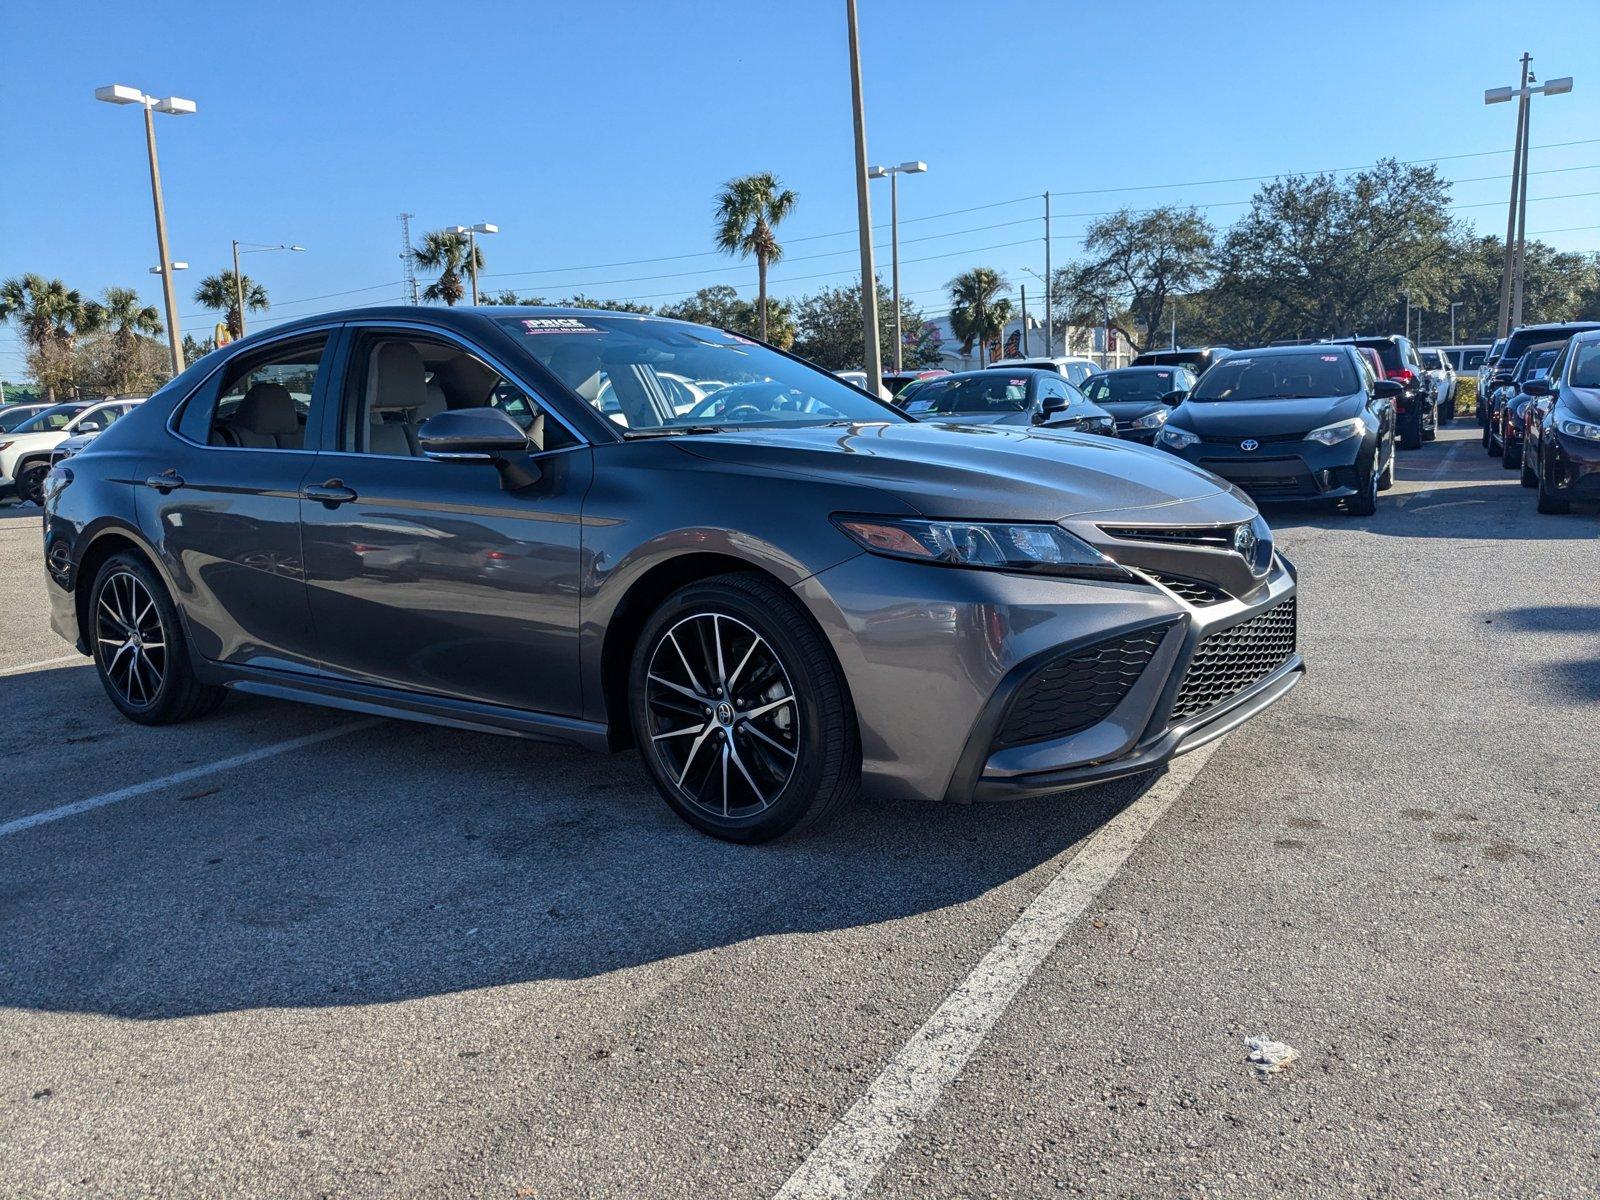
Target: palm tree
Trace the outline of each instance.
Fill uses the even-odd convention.
[[[414,262],[425,270],[440,272],[440,277],[423,290],[423,299],[430,301],[444,301],[449,307],[459,303],[466,293],[460,276],[474,266],[469,261],[469,252],[475,259],[475,270],[481,274],[484,269],[483,253],[466,236],[443,229],[426,233],[421,244],[413,250]]]
[[[111,366],[118,395],[133,391],[140,335],[153,337],[162,333],[164,328],[155,306],[143,303],[137,292],[127,287],[107,287],[102,294],[102,302],[94,305],[98,315],[98,325],[108,333],[112,342]]]
[[[0,321],[17,324],[32,355],[41,356],[50,350],[52,359],[63,364],[70,359],[76,334],[90,332],[98,326],[101,314],[99,305],[84,300],[78,291],[69,288],[59,279],[46,279],[34,272],[0,282]],[[47,400],[55,401],[54,379],[42,379]]]
[[[266,289],[248,276],[240,275],[239,290],[235,290],[234,271],[226,269],[202,279],[194,295],[195,301],[206,309],[225,312],[227,326],[231,337],[237,339],[243,335],[243,320],[236,301],[237,296],[242,293],[245,308],[253,312],[265,312],[270,306]]]
[[[769,265],[781,259],[782,249],[774,236],[774,227],[791,214],[797,201],[797,194],[783,187],[770,171],[728,181],[717,196],[715,241],[718,248],[732,255],[747,257],[754,255],[757,261],[759,288],[758,301],[759,337],[766,341],[768,334],[767,272]]]
[[[961,340],[962,354],[970,354],[975,343],[979,346],[979,367],[984,366],[983,347],[990,341],[1000,336],[1012,312],[1011,301],[1000,295],[1010,286],[1000,273],[990,268],[981,267],[962,273],[948,283],[951,308],[949,315],[952,332]]]

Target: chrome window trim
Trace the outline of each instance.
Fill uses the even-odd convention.
[[[452,343],[473,355],[496,371],[503,379],[522,389],[525,394],[539,404],[547,418],[552,419],[577,440],[577,447],[562,447],[568,449],[595,445],[552,406],[542,389],[531,387],[519,373],[509,370],[502,362],[475,343],[449,329],[421,321],[408,321],[402,318],[369,318],[347,321],[344,326],[351,331],[415,330]],[[327,452],[362,457],[395,458],[415,461],[427,456],[374,455],[366,452],[341,450]]]
[[[226,355],[182,397],[174,405],[165,424],[168,433],[186,446],[208,451],[249,452],[268,451],[283,454],[316,455],[322,451],[316,449],[268,447],[235,447],[197,443],[181,434],[177,427],[181,414],[197,393],[209,384],[218,372],[246,353],[269,349],[281,343],[288,344],[305,336],[321,333],[334,334],[346,324],[341,321],[299,328],[277,337],[266,339],[256,345]]]

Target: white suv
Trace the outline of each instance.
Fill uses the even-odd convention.
[[[69,402],[45,409],[9,433],[0,435],[0,497],[13,496],[25,503],[41,504],[43,480],[49,469],[51,453],[57,444],[75,435],[100,432],[141,403],[143,398],[124,398],[94,402]]]
[[[1104,370],[1091,359],[1079,356],[1040,356],[1001,359],[988,365],[993,369],[1037,369],[1052,370],[1066,378],[1075,386],[1080,386],[1087,378]]]

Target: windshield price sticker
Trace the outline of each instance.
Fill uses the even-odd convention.
[[[545,334],[588,333],[599,333],[603,331],[572,318],[532,318],[521,321],[525,335]]]
[[[906,412],[922,412],[930,410],[933,406],[933,401],[929,400],[913,400],[906,405]]]
[[[1327,362],[1335,362],[1339,361],[1339,356],[1328,354],[1320,356],[1322,361]]]

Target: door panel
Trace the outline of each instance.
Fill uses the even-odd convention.
[[[592,473],[592,454],[585,446],[539,456],[541,479],[523,491],[505,491],[493,466],[371,454],[323,454],[313,484],[348,489],[354,500],[303,500],[303,536],[310,607],[325,669],[352,679],[558,715],[579,715],[578,631],[582,500]]]

